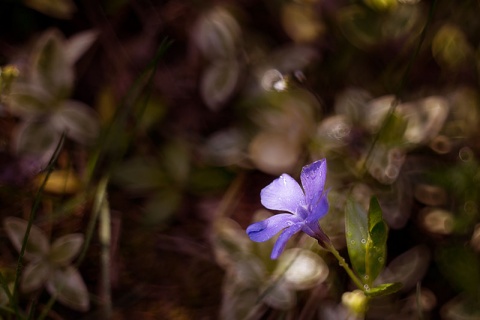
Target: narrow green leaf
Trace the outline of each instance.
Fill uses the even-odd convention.
[[[394,293],[398,291],[402,288],[402,284],[397,282],[393,283],[388,283],[382,284],[367,291],[365,291],[365,295],[369,297],[378,297],[388,295]]]
[[[367,214],[360,204],[351,199],[348,199],[345,212],[345,222],[347,246],[348,252],[353,268],[360,277],[365,277],[366,273],[366,250],[368,234]]]
[[[368,228],[369,232],[366,250],[365,265],[366,263],[366,270],[365,281],[370,285],[378,276],[384,267],[386,258],[386,244],[388,233],[388,228],[386,224],[383,220],[381,208],[376,197],[371,197],[370,206],[368,216]]]

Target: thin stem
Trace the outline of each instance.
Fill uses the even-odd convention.
[[[99,222],[99,237],[101,245],[101,271],[102,279],[101,292],[101,296],[103,304],[103,318],[108,320],[111,316],[112,312],[111,286],[110,279],[110,261],[111,225],[111,220],[109,206],[107,198],[105,197],[102,202],[100,213]]]
[[[351,269],[344,259],[334,247],[331,243],[326,243],[328,244],[325,244],[326,249],[332,253],[339,262],[340,266],[342,266],[355,284],[360,290],[365,291],[365,289],[364,285]]]
[[[38,189],[34,199],[34,202],[31,209],[26,231],[23,239],[22,246],[20,251],[16,269],[13,291],[13,296],[15,301],[18,293],[20,274],[22,270],[22,261],[25,253],[30,231],[32,226],[35,215],[40,205],[43,191],[51,173],[62,148],[65,140],[65,133],[63,133],[49,162],[46,169],[46,174],[39,189]],[[20,315],[16,302],[13,306],[15,311],[16,316],[20,319]]]

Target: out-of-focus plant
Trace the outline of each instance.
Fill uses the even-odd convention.
[[[37,41],[32,53],[30,62],[27,70],[22,70],[19,79],[12,84],[8,97],[8,106],[11,113],[21,118],[22,122],[17,129],[15,135],[15,150],[21,155],[36,157],[45,162],[49,159],[63,132],[68,137],[82,144],[90,144],[95,141],[99,130],[99,125],[96,113],[88,106],[79,101],[69,99],[73,89],[74,81],[74,64],[91,45],[96,37],[96,33],[92,31],[81,33],[69,39],[65,40],[58,30],[47,30]]]
[[[319,220],[325,216],[329,207],[324,187],[327,171],[326,159],[322,159],[302,168],[301,177],[302,187],[291,177],[287,174],[282,175],[261,191],[261,202],[267,209],[289,212],[277,214],[263,221],[257,222],[249,226],[246,231],[250,239],[256,242],[265,242],[281,232],[272,250],[271,258],[276,259],[280,256],[284,249],[288,240],[301,231],[313,238],[324,248],[335,256],[355,285],[364,292],[366,298],[363,307],[352,307],[351,310],[363,318],[368,302],[367,298],[387,295],[397,291],[403,286],[399,283],[382,283],[372,286],[384,267],[386,259],[386,244],[388,233],[388,226],[383,220],[381,207],[375,197],[371,199],[368,214],[358,205],[354,201],[349,201],[345,209],[345,218],[346,240],[350,259],[355,273],[351,269],[335,248],[329,238],[319,226]]]
[[[246,319],[260,317],[264,311],[264,306],[268,306],[281,313],[286,312],[295,306],[297,298],[295,294],[321,286],[327,279],[330,270],[321,256],[315,254],[309,250],[311,243],[305,240],[298,248],[286,249],[277,260],[270,260],[270,252],[273,246],[273,241],[268,241],[261,245],[251,242],[238,224],[229,218],[220,218],[215,221],[212,242],[217,262],[225,269],[226,275],[223,284],[223,299],[220,313],[221,319]],[[258,221],[270,217],[269,213],[263,210],[254,215],[254,220]]]
[[[84,241],[84,235],[78,233],[65,235],[57,239],[50,244],[46,234],[39,228],[32,224],[25,248],[24,258],[28,263],[22,273],[22,279],[20,285],[20,289],[25,293],[35,291],[45,286],[48,292],[63,304],[73,309],[81,311],[88,311],[90,304],[87,288],[79,272],[76,267],[72,265],[72,261],[79,253]],[[23,244],[28,224],[25,220],[13,217],[9,217],[4,220],[5,230],[15,249],[20,252]]]
[[[233,94],[237,87],[239,80],[242,75],[243,61],[241,54],[241,28],[237,21],[227,8],[217,6],[201,15],[195,25],[193,32],[193,39],[204,57],[208,60],[208,64],[203,73],[200,85],[200,92],[204,101],[209,108],[213,110],[217,110],[221,108]]]
[[[226,170],[206,164],[196,165],[192,159],[192,151],[185,140],[179,138],[165,143],[157,157],[143,157],[139,156],[125,161],[118,165],[114,170],[113,181],[131,192],[132,196],[147,194],[148,199],[144,206],[144,223],[153,224],[164,222],[179,208],[186,192],[193,194],[203,194],[223,188],[231,180],[231,174]]]
[[[26,5],[38,11],[50,16],[61,19],[70,19],[77,8],[72,0],[22,0]]]

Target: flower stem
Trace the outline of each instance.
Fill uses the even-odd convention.
[[[365,291],[365,289],[364,285],[360,279],[355,275],[353,271],[346,262],[345,260],[334,247],[331,243],[325,243],[325,248],[332,253],[339,262],[340,266],[342,266],[355,284],[360,290]]]

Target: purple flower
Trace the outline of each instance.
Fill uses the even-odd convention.
[[[300,186],[292,177],[284,173],[261,191],[261,203],[267,208],[273,210],[285,211],[290,213],[281,213],[273,216],[265,220],[253,224],[248,227],[246,231],[251,240],[257,242],[263,242],[268,240],[281,231],[282,231],[273,248],[271,255],[271,259],[277,259],[284,249],[288,240],[295,234],[301,231],[318,240],[319,244],[323,246],[326,242],[330,242],[329,238],[324,233],[319,226],[318,222],[327,212],[329,207],[326,193],[324,191],[324,187],[327,169],[326,160],[322,159],[302,168],[301,179],[303,190]]]

